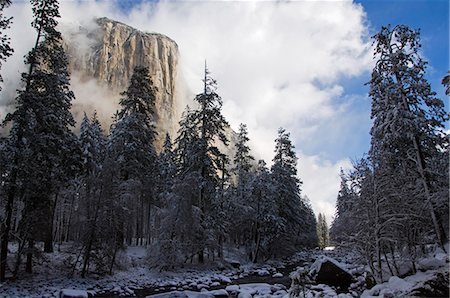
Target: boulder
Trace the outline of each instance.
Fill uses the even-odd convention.
[[[229,261],[230,265],[234,268],[239,269],[241,265],[239,261],[231,260],[233,261]]]
[[[413,288],[408,296],[429,297],[450,297],[449,284],[449,271],[445,272],[438,272],[431,278],[418,284],[418,285]]]
[[[347,290],[352,282],[353,277],[340,263],[335,260],[328,257],[322,256],[315,261],[312,266],[309,274],[316,283],[320,284],[324,284],[342,289],[343,290]]]

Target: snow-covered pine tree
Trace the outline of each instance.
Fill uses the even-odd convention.
[[[106,142],[105,134],[98,120],[96,111],[90,120],[85,113],[81,123],[79,140],[82,153],[83,174],[88,175],[99,172],[101,168],[103,162],[105,150]]]
[[[278,136],[276,140],[275,155],[271,169],[272,177],[276,195],[276,207],[281,218],[283,218],[285,224],[273,250],[274,254],[282,255],[286,255],[295,251],[297,245],[302,245],[299,241],[301,234],[307,232],[311,227],[307,225],[314,225],[313,230],[316,231],[315,223],[306,222],[307,207],[300,197],[300,190],[301,182],[297,175],[297,158],[288,133],[282,127],[278,131]]]
[[[335,216],[330,228],[330,239],[334,245],[338,245],[343,246],[348,239],[348,236],[352,231],[353,224],[349,223],[354,218],[352,212],[352,208],[355,203],[355,194],[351,189],[349,185],[349,177],[344,172],[342,168],[340,172],[340,177],[341,181],[339,190],[336,201]]]
[[[45,7],[47,7],[49,12],[43,10],[39,10],[39,3],[32,1],[34,15],[35,19],[31,25],[37,30],[37,34],[34,47],[30,52],[25,61],[29,66],[28,74],[23,74],[22,79],[25,85],[25,91],[22,91],[16,99],[19,107],[13,115],[8,114],[5,119],[4,124],[13,121],[13,126],[10,133],[9,141],[12,155],[10,161],[11,166],[9,176],[9,180],[4,185],[7,199],[6,208],[6,218],[2,235],[0,255],[0,281],[5,281],[6,264],[8,249],[10,227],[14,200],[18,191],[18,183],[20,179],[20,173],[18,173],[21,168],[19,164],[21,161],[21,154],[23,154],[23,131],[27,124],[27,115],[26,100],[23,102],[31,82],[31,75],[37,62],[33,58],[41,40],[46,34],[46,28],[55,26],[48,20],[59,16],[58,11],[58,5],[57,1],[50,0],[48,1],[42,1]],[[11,53],[8,46],[8,38],[3,35],[5,44],[3,55],[5,59]],[[9,0],[2,0],[1,4],[3,9],[11,4]],[[9,21],[2,19],[5,29],[9,26]],[[20,112],[20,105],[25,105]]]
[[[246,124],[240,124],[237,137],[236,150],[234,157],[234,165],[233,172],[235,176],[235,184],[232,189],[233,193],[229,195],[229,203],[227,212],[232,220],[230,224],[229,234],[233,241],[246,246],[251,260],[253,260],[253,256],[250,256],[254,243],[254,229],[252,219],[254,209],[250,206],[251,184],[253,178],[252,165],[253,158],[250,153],[250,149],[248,145],[249,138]]]
[[[108,143],[108,163],[115,176],[114,181],[116,185],[116,198],[130,213],[126,218],[124,235],[128,244],[135,240],[137,244],[143,244],[144,240],[150,231],[150,225],[144,224],[149,222],[148,216],[150,208],[155,203],[157,183],[157,156],[154,143],[156,133],[154,124],[155,118],[155,91],[150,78],[148,67],[136,67],[130,81],[128,89],[122,93],[122,97],[120,101],[121,109],[118,114],[118,120],[112,127]]]
[[[370,95],[372,99],[372,118],[374,122],[371,132],[372,138],[370,156],[374,166],[375,187],[378,194],[384,196],[383,200],[388,200],[393,216],[397,210],[392,206],[399,205],[403,199],[413,200],[408,206],[415,206],[416,210],[408,210],[412,213],[408,220],[421,233],[426,234],[426,219],[431,218],[429,231],[434,231],[437,243],[442,246],[448,237],[441,228],[443,222],[448,222],[448,212],[439,216],[436,211],[436,205],[443,200],[448,201],[446,197],[436,196],[444,187],[448,190],[448,181],[442,185],[434,182],[441,181],[444,174],[434,170],[432,166],[435,160],[441,157],[440,153],[443,148],[448,148],[448,141],[444,132],[444,124],[448,117],[442,101],[436,97],[425,77],[426,63],[419,54],[420,45],[419,32],[402,25],[393,27],[382,27],[381,31],[374,36],[376,64],[372,74],[370,85]],[[428,210],[428,215],[421,220],[417,221],[417,215],[422,215],[422,210]],[[412,247],[421,239],[416,239],[408,246]],[[397,195],[399,186],[402,190],[401,195]],[[405,232],[411,231],[411,228],[406,228]],[[405,238],[412,239],[406,234]]]
[[[99,216],[104,203],[101,193],[102,186],[107,187],[102,185],[101,180],[101,172],[104,160],[106,147],[106,138],[98,119],[95,111],[90,120],[85,113],[80,128],[80,144],[82,152],[82,173],[80,178],[82,182],[82,190],[80,196],[79,209],[82,221],[78,223],[82,230],[79,232],[83,235],[81,239],[83,254],[83,264],[81,276],[85,277],[89,264],[92,251],[99,246],[96,242],[101,241],[101,235],[95,235],[99,232],[98,222]]]
[[[445,89],[445,94],[448,96],[450,96],[450,72],[449,70],[445,76],[444,76],[442,80],[442,84],[444,85]]]
[[[66,182],[76,169],[77,153],[77,140],[74,134],[70,131],[69,127],[74,125],[74,121],[70,112],[71,102],[75,95],[70,91],[69,74],[67,68],[67,61],[62,44],[61,34],[55,29],[59,15],[58,2],[53,0],[31,1],[35,18],[32,24],[38,32],[35,45],[26,59],[29,69],[28,73],[22,75],[26,89],[18,91],[16,112],[6,116],[6,122],[13,121],[12,138],[17,140],[14,145],[15,149],[15,155],[12,160],[14,165],[11,175],[11,182],[8,193],[8,201],[13,200],[17,192],[16,184],[19,179],[23,178],[21,186],[25,203],[25,207],[21,225],[22,239],[29,240],[29,247],[33,247],[34,240],[45,240],[45,252],[51,252],[53,248],[52,241],[52,230],[55,196],[59,188]],[[32,255],[28,252],[26,270],[30,272]]]
[[[197,95],[194,99],[200,107],[192,113],[193,123],[198,132],[199,142],[197,155],[200,168],[200,187],[197,204],[202,213],[201,218],[201,223],[210,234],[209,247],[213,252],[218,246],[219,240],[212,234],[214,230],[220,230],[219,224],[220,219],[212,215],[212,209],[216,203],[217,195],[217,191],[222,183],[218,173],[225,170],[224,160],[224,154],[220,151],[216,145],[218,141],[222,142],[224,145],[228,145],[228,140],[225,134],[225,128],[229,125],[221,113],[222,103],[222,99],[216,91],[217,87],[216,82],[211,76],[205,64],[204,77],[204,88],[203,92]],[[200,263],[204,262],[204,258],[203,253],[206,246],[198,251],[198,259]],[[206,242],[206,238],[202,240]]]
[[[200,157],[200,143],[199,132],[195,124],[194,111],[187,107],[183,113],[179,123],[180,127],[175,143],[174,153],[176,169],[176,174],[172,180],[172,185],[167,185],[170,189],[170,193],[166,193],[161,203],[161,207],[158,213],[158,217],[160,222],[158,226],[158,240],[155,244],[155,246],[150,252],[154,265],[163,270],[169,269],[179,265],[189,260],[192,262],[195,255],[205,246],[206,232],[205,226],[201,224],[201,211],[198,204],[198,195],[200,191],[201,178],[200,177],[201,168]]]
[[[10,6],[12,1],[8,0],[0,0],[0,70],[2,65],[2,61],[6,61],[7,58],[11,56],[14,51],[12,47],[10,45],[10,38],[5,34],[5,30],[9,28],[12,22],[13,17],[8,17],[4,16],[4,9]],[[0,82],[3,82],[3,78],[0,74]],[[1,87],[0,85],[0,89],[1,91]]]
[[[236,152],[234,158],[234,165],[235,163],[234,174],[235,172],[237,183],[236,181],[237,196],[243,200],[244,196],[247,192],[247,186],[249,178],[248,176],[251,170],[252,166],[253,157],[250,153],[250,149],[248,145],[249,140],[247,127],[245,124],[241,123],[239,127],[236,146]]]
[[[177,175],[176,158],[174,151],[172,142],[169,133],[166,133],[166,137],[163,146],[162,150],[158,158],[159,182],[159,188],[158,192],[160,196],[165,197],[165,195],[171,192],[171,188],[173,184],[176,173]]]
[[[275,189],[271,175],[264,160],[259,160],[256,172],[252,177],[250,184],[249,203],[247,207],[248,211],[245,215],[250,222],[251,234],[250,257],[251,261],[256,262],[262,259],[267,259],[271,257],[272,252],[271,248],[273,247],[278,236],[285,225],[285,220],[278,215]]]
[[[181,245],[177,249],[185,259],[192,261],[196,255],[199,263],[204,263],[204,253],[207,249],[212,257],[216,253],[220,255],[225,226],[222,204],[224,191],[226,157],[216,146],[218,140],[226,145],[228,141],[224,132],[227,123],[221,113],[222,101],[220,97],[216,92],[216,85],[205,66],[204,90],[194,98],[199,106],[197,110],[186,109],[182,116],[175,148],[178,172],[174,182],[172,194],[169,196],[173,206],[166,217],[167,227],[173,227],[167,232],[165,225],[161,226],[162,241],[174,249],[175,238]],[[174,263],[171,259],[166,257],[169,263]],[[182,226],[189,226],[188,230],[183,229]]]
[[[328,223],[327,225],[325,214],[319,213],[317,221],[317,234],[319,242],[319,248],[323,249],[324,248],[329,245]]]

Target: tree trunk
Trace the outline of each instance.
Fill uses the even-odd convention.
[[[203,264],[204,262],[204,251],[203,249],[199,251],[198,254],[198,260],[200,264]]]
[[[12,212],[15,194],[16,190],[15,189],[15,184],[12,184],[8,192],[8,196],[6,208],[6,218],[3,229],[2,234],[1,240],[0,259],[0,282],[4,282],[6,279],[7,255],[8,253],[9,233],[11,228],[11,224]],[[13,175],[12,180],[15,181],[16,179],[16,172],[17,171],[13,170]]]
[[[22,239],[20,239],[18,243],[18,249],[16,253],[16,260],[13,273],[13,277],[14,279],[17,277],[22,260],[22,253],[24,248],[26,244],[26,240]]]
[[[385,250],[383,248],[383,254],[386,261],[387,266],[392,276],[394,276],[395,275],[389,262],[387,254]]]
[[[417,158],[416,164],[417,164],[421,179],[425,192],[425,196],[427,207],[430,213],[434,228],[440,247],[446,252],[444,245],[445,236],[441,235],[441,229],[431,199],[431,194],[429,189],[428,182],[425,175],[425,166],[424,161],[419,143],[416,136],[413,140],[416,153],[416,160]]]
[[[26,265],[25,272],[30,273],[32,273],[32,259],[33,255],[34,241],[33,239],[29,239],[28,246],[28,250],[27,254]]]
[[[56,194],[55,197],[53,204],[50,206],[51,210],[50,209],[51,218],[49,219],[47,235],[44,244],[44,252],[47,253],[53,253],[53,232],[54,224],[55,212],[58,199],[58,194]]]
[[[81,275],[82,278],[85,278],[90,258],[90,255],[92,247],[93,239],[93,235],[91,234],[89,238],[87,247],[86,248],[84,257],[83,261],[83,265]]]

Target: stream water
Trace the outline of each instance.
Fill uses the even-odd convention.
[[[272,285],[279,284],[283,284],[288,290],[291,284],[290,273],[294,271],[297,267],[306,265],[304,261],[297,261],[299,262],[290,263],[286,264],[279,268],[277,268],[277,272],[284,274],[282,277],[273,277],[272,274],[261,276],[256,272],[253,272],[243,277],[236,279],[232,280],[231,284],[225,283],[221,283],[220,285],[214,286],[209,287],[208,290],[214,290],[225,289],[229,285],[238,285],[258,283],[263,283]],[[153,287],[138,289],[134,289],[135,296],[128,296],[131,297],[146,297],[150,295],[172,292],[175,291],[173,284],[172,286],[163,286]],[[120,297],[111,293],[103,293],[95,296],[96,297],[111,298]],[[201,292],[197,288],[185,288],[184,290],[194,291]]]

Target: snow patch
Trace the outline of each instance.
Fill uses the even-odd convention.
[[[62,298],[88,298],[88,294],[87,291],[81,290],[68,289],[64,289],[60,291],[59,297]]]

